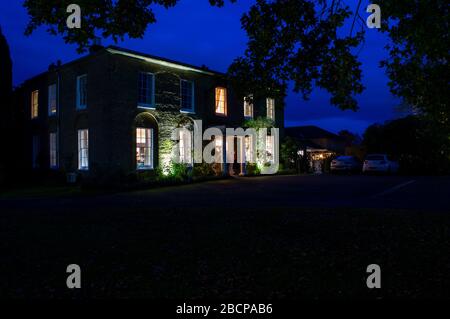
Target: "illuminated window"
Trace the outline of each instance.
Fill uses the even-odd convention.
[[[244,117],[249,118],[253,118],[253,96],[251,95],[246,98],[244,98]]]
[[[89,137],[88,130],[86,129],[81,129],[83,130],[78,130],[78,169],[81,170],[88,170],[89,168]]]
[[[253,153],[254,155],[253,143],[253,139],[252,135],[248,135],[250,136],[245,136],[245,141],[244,139],[245,147],[245,156],[246,162],[254,163],[254,158]]]
[[[50,116],[53,115],[55,115],[57,111],[57,90],[56,84],[51,84],[53,85],[48,86],[48,111]]]
[[[39,92],[40,91],[36,90],[32,92],[31,97],[31,118],[37,118],[38,116],[38,110],[39,102],[38,104],[39,96]]]
[[[275,99],[271,98],[267,98],[266,100],[267,112],[267,118],[274,120],[275,120]]]
[[[266,136],[266,150],[267,162],[273,162],[274,160],[274,136]]]
[[[85,73],[84,75],[78,76],[77,79],[77,86],[76,105],[77,109],[82,110],[80,109],[85,109],[87,106],[87,76]]]
[[[139,85],[138,89],[139,89],[138,103],[140,107],[154,108],[154,97],[155,79],[154,74],[142,72],[140,72],[139,75]]]
[[[194,82],[191,81],[181,80],[181,110],[187,112],[193,112],[194,110]]]
[[[215,139],[215,157],[216,159],[220,159],[223,155],[223,140],[221,136],[216,136]]]
[[[38,168],[39,166],[39,159],[40,145],[40,141],[39,136],[35,135],[32,138],[32,167],[34,168]]]
[[[137,169],[153,169],[153,129],[145,128],[136,128],[136,155]]]
[[[215,90],[215,99],[216,101],[215,106],[215,110],[216,114],[226,115],[227,113],[227,92],[226,88],[221,87],[217,87]]]
[[[58,152],[57,137],[57,133],[50,133],[49,136],[49,148],[50,164],[50,168],[54,168],[53,169],[58,167]]]
[[[189,130],[185,129],[182,130],[180,130],[179,143],[180,164],[181,163],[192,164],[192,158],[193,160],[192,153],[192,134]]]

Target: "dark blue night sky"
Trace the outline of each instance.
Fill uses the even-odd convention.
[[[119,46],[196,65],[204,64],[213,69],[225,72],[233,59],[244,52],[246,43],[246,34],[240,27],[240,17],[255,1],[239,0],[237,4],[228,4],[223,8],[211,7],[207,0],[182,0],[176,7],[168,10],[156,8],[157,23],[149,27],[143,40],[127,40],[117,44]],[[379,61],[386,56],[384,49],[387,38],[374,29],[367,29],[366,41],[359,58],[363,64],[363,80],[367,90],[357,98],[361,109],[357,112],[347,111],[343,112],[329,105],[329,98],[325,92],[315,91],[309,101],[303,101],[299,95],[289,92],[286,102],[286,125],[317,125],[334,132],[345,128],[361,134],[368,125],[401,116],[395,109],[400,102],[391,95],[387,86],[387,78],[383,70],[378,67]],[[59,59],[64,63],[77,58],[75,46],[66,45],[60,37],[50,36],[42,28],[26,38],[23,34],[28,18],[25,10],[21,6],[22,1],[0,1],[0,24],[10,46],[13,63],[14,84],[18,85],[26,79],[47,69],[49,64]],[[352,6],[357,0],[351,0],[347,3]],[[362,9],[362,16],[366,17],[365,10]],[[103,40],[104,45],[113,44]]]

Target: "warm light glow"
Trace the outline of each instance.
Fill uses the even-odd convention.
[[[136,155],[137,169],[149,169],[153,168],[153,145],[152,141],[153,135],[152,129],[144,128],[136,128]]]
[[[89,137],[88,130],[86,129],[81,129],[83,130],[78,130],[78,169],[81,170],[87,170],[89,167]]]
[[[31,118],[37,118],[38,116],[38,102],[39,92],[40,91],[36,90],[32,92],[31,97]]]
[[[220,114],[225,115],[227,114],[227,92],[226,88],[221,87],[217,87],[215,91],[215,97],[216,101],[215,106],[215,110],[216,114]]]
[[[244,99],[244,116],[248,118],[253,118],[253,96],[251,95],[247,97],[251,99],[251,101],[247,101],[245,97]]]

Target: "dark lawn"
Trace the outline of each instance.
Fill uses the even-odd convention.
[[[191,210],[176,208],[169,209],[146,207],[125,210],[121,208],[104,210],[94,205],[89,209],[81,210],[68,206],[58,212],[52,211],[0,212],[0,297],[65,298],[188,298],[279,298],[352,297],[357,298],[450,297],[450,215],[446,213],[396,210],[327,208],[232,209],[218,208]],[[78,263],[82,269],[82,289],[70,292],[65,285],[67,264]],[[366,288],[366,266],[374,262],[382,267],[382,289],[374,291]]]

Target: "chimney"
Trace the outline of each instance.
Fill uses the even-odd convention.
[[[103,49],[103,47],[101,43],[101,38],[97,37],[95,37],[92,42],[92,44],[89,49],[89,51],[91,54],[96,52],[102,49]]]

